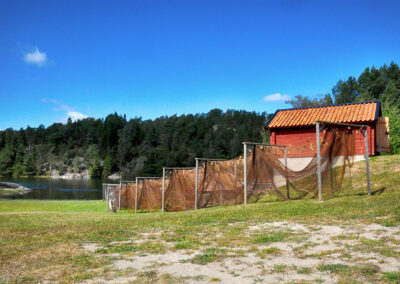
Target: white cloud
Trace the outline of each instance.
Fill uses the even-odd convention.
[[[25,62],[29,64],[33,64],[38,66],[42,66],[48,63],[49,63],[49,61],[45,52],[40,52],[38,48],[36,47],[35,46],[35,50],[29,53],[25,54],[24,58]]]
[[[288,95],[284,94],[283,95],[279,93],[273,93],[275,94],[271,94],[264,97],[263,100],[265,102],[275,102],[280,101],[285,102],[289,100],[291,98]]]
[[[56,107],[52,108],[53,111],[60,112],[60,111],[65,112],[65,116],[62,122],[66,123],[70,117],[72,121],[75,121],[87,118],[88,116],[75,110],[75,108],[69,106],[61,101],[60,101],[53,99],[48,99],[44,98],[40,100],[45,103],[50,103],[56,105]]]
[[[88,116],[76,111],[68,111],[67,114],[68,118],[71,118],[73,122],[74,121],[75,121],[87,118]]]

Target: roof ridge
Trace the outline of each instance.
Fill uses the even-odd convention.
[[[326,119],[338,122],[354,122],[371,121],[376,120],[380,112],[380,103],[378,99],[373,101],[366,101],[351,103],[340,104],[298,108],[284,109],[277,110],[264,126],[268,129],[271,124],[271,128],[284,128],[310,126],[318,119],[322,120]]]

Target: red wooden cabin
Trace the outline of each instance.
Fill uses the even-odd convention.
[[[389,152],[388,122],[387,118],[383,118],[381,112],[380,103],[376,101],[337,105],[277,110],[271,119],[265,124],[265,129],[270,131],[270,144],[285,145],[289,146],[287,155],[291,158],[312,157],[316,155],[316,131],[315,124],[316,120],[339,123],[363,124],[368,126],[368,135],[369,155],[375,155],[380,152]],[[356,130],[355,137],[356,141],[356,155],[365,155],[364,137],[360,130]]]

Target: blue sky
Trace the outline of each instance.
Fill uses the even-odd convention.
[[[146,119],[175,114],[206,112],[213,108],[274,112],[278,108],[288,108],[283,99],[299,94],[315,96],[329,92],[336,82],[351,75],[357,76],[368,66],[377,66],[394,61],[400,64],[400,1],[150,1],[16,1],[2,0],[0,4],[0,94],[1,105],[0,129],[45,125],[65,121],[68,116],[76,119],[87,116],[99,118],[115,111],[130,118],[140,116]],[[267,102],[262,99],[274,94]]]

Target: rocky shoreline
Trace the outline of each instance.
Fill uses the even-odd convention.
[[[67,180],[76,179],[90,179],[89,171],[87,170],[84,171],[80,173],[68,173],[61,175],[60,175],[58,171],[55,170],[51,172],[50,178],[55,179],[69,179]],[[120,174],[119,173],[115,173],[107,177],[109,179],[116,180],[120,180],[121,178]]]
[[[9,182],[0,182],[0,197],[11,197],[19,195],[23,195],[28,193],[32,191],[32,189],[28,188],[18,184]]]

